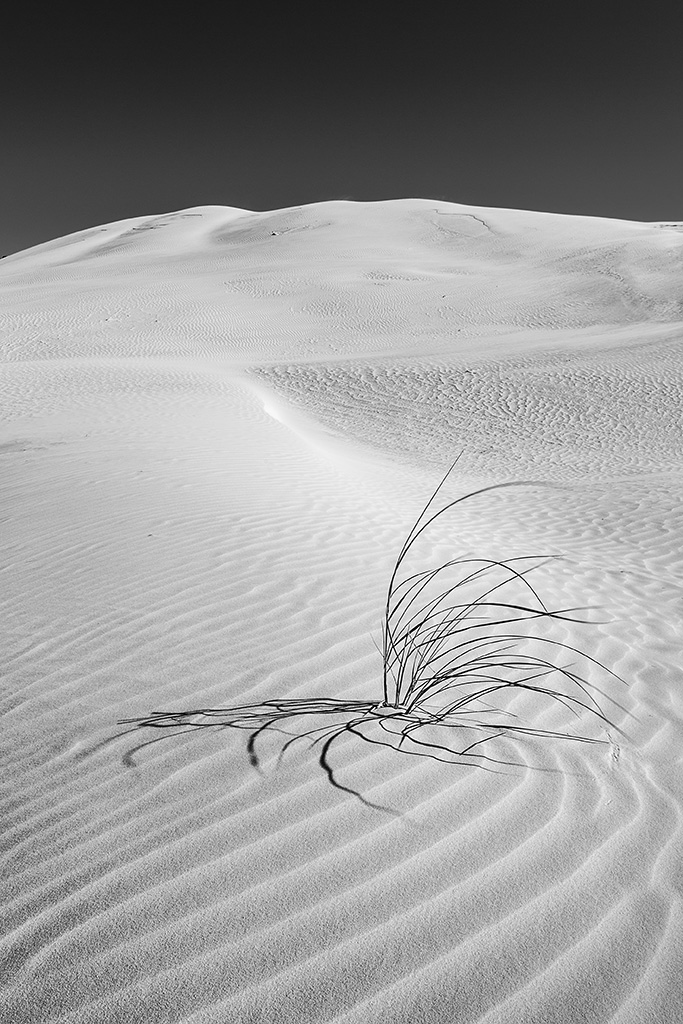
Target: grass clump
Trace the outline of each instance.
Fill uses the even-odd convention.
[[[514,763],[492,755],[486,745],[500,736],[554,737],[588,743],[607,742],[610,728],[620,732],[603,711],[597,697],[614,701],[587,676],[597,674],[621,681],[611,670],[573,645],[549,635],[556,624],[587,625],[578,608],[551,609],[544,602],[528,577],[557,556],[527,556],[501,560],[458,556],[430,568],[410,572],[408,566],[417,544],[435,522],[458,506],[486,492],[533,483],[521,481],[487,486],[437,507],[439,496],[456,463],[452,464],[410,530],[394,564],[388,586],[382,626],[382,692],[380,700],[344,700],[322,697],[271,700],[223,708],[203,708],[173,712],[154,712],[143,718],[125,720],[126,724],[157,729],[215,727],[247,729],[247,751],[253,767],[261,768],[256,744],[267,731],[284,736],[278,761],[295,742],[308,739],[330,783],[376,808],[356,790],[340,782],[330,760],[333,745],[347,733],[369,743],[388,745],[399,751],[449,762],[465,761],[489,768]],[[533,702],[533,723],[538,721],[540,701],[551,709],[561,707],[583,722],[589,719],[599,726],[603,738],[523,722],[517,710],[521,697]]]

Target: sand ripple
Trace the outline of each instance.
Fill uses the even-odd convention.
[[[4,327],[0,389],[1,768],[2,1020],[9,1022],[209,1022],[506,1024],[674,1022],[683,996],[680,617],[683,571],[679,226],[644,225],[414,202],[320,205],[262,214],[208,207],[92,229],[2,261]],[[601,680],[614,729],[596,729],[597,744],[508,733],[489,748],[498,761],[439,763],[343,733],[330,752],[336,778],[388,814],[329,784],[316,749],[299,742],[277,761],[285,737],[272,732],[259,738],[260,774],[248,760],[245,733],[229,728],[144,731],[116,723],[161,709],[179,712],[280,698],[379,699],[381,664],[375,646],[389,572],[403,537],[447,461],[466,450],[450,490],[524,476],[550,485],[492,492],[464,505],[424,543],[425,559],[464,555],[502,558],[548,551],[562,556],[539,570],[537,585],[552,606],[594,605],[593,626],[560,625],[555,637],[579,646],[627,681]],[[527,692],[510,707],[538,729],[586,728],[561,706],[543,707]]]

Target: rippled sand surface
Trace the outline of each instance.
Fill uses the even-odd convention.
[[[683,225],[634,223],[405,200],[370,204],[334,202],[262,214],[213,206],[102,226],[0,261],[0,532],[2,844],[1,1017],[6,1022],[232,1022],[432,1024],[641,1024],[679,1021],[683,995],[683,677],[682,673],[683,523]],[[492,759],[457,757],[447,764],[343,731],[329,751],[334,785],[320,760],[321,744],[282,745],[312,723],[297,719],[259,736],[250,761],[247,732],[224,727],[155,730],[117,723],[161,710],[179,713],[278,699],[381,700],[382,664],[377,648],[388,579],[404,537],[444,471],[462,453],[444,491],[449,500],[490,484],[526,480],[540,483],[486,492],[461,504],[424,539],[420,559],[561,555],[538,570],[536,585],[550,607],[595,606],[591,626],[557,622],[553,638],[578,647],[624,680],[595,671],[610,728],[526,691],[505,706],[533,729],[589,734],[597,743],[509,732],[487,747]]]

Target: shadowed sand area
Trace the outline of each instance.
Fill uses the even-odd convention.
[[[206,207],[93,228],[0,261],[0,533],[2,844],[1,1018],[8,1022],[250,1022],[426,1024],[659,1024],[678,1021],[683,1000],[682,807],[683,387],[683,224],[647,224],[403,200],[368,204],[333,202],[266,213]],[[558,623],[553,636],[586,652],[627,682],[600,680],[613,731],[521,693],[505,706],[538,730],[590,730],[598,744],[510,733],[496,740],[494,764],[456,758],[448,765],[343,734],[329,753],[340,789],[320,770],[319,749],[297,742],[277,762],[285,737],[268,731],[258,738],[258,770],[249,761],[246,733],[226,727],[153,730],[117,723],[146,715],[299,698],[381,700],[380,625],[389,576],[406,533],[451,461],[463,451],[446,494],[522,479],[553,485],[496,490],[464,503],[423,541],[425,559],[562,554],[539,571],[534,585],[552,607],[599,606],[595,626]]]

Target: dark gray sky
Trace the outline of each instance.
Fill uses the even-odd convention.
[[[398,5],[281,6],[277,15],[265,4],[252,14],[234,15],[235,5],[183,7],[142,4],[134,15],[126,7],[93,7],[93,24],[82,21],[83,8],[27,6],[4,26],[3,100],[0,112],[0,253],[9,253],[92,225],[196,205],[217,204],[264,210],[336,198],[371,200],[407,197],[440,198],[462,203],[645,220],[683,220],[683,17],[679,3],[641,5],[638,19],[629,19],[629,4],[603,3],[560,5],[545,3],[509,6],[503,14],[498,4]]]

